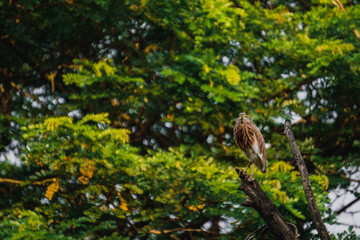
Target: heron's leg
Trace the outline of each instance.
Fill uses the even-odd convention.
[[[249,162],[249,163],[246,167],[244,171],[246,172],[250,166],[251,166],[252,162]]]
[[[251,177],[253,177],[254,168],[255,164],[253,164],[252,167]]]

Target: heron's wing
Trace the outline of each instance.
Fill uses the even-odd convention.
[[[253,131],[255,135],[255,140],[251,147],[252,147],[253,151],[257,154],[259,158],[255,161],[255,163],[260,170],[264,173],[266,172],[266,153],[265,142],[263,137],[261,133],[255,124],[254,122],[252,125]]]

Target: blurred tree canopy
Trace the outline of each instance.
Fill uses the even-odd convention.
[[[233,141],[232,130],[239,112],[246,112],[260,128],[267,144],[268,173],[255,172],[255,177],[286,219],[297,226],[302,239],[317,239],[302,189],[301,181],[283,132],[283,119],[296,116],[300,117],[293,129],[310,173],[316,200],[326,223],[336,224],[336,214],[327,207],[329,190],[339,188],[354,192],[349,187],[353,180],[347,177],[346,169],[358,169],[360,162],[360,55],[359,51],[360,7],[356,1],[280,1],[206,0],[181,1],[129,0],[80,0],[11,0],[0,2],[0,151],[3,160],[0,164],[0,239],[202,239],[209,238],[242,239],[265,223],[254,210],[239,206],[246,196],[236,190],[240,183],[233,167],[244,167],[248,163]],[[347,231],[332,238],[337,239],[357,239],[351,228]],[[274,239],[268,232],[263,239]],[[8,158],[13,153],[17,161]]]

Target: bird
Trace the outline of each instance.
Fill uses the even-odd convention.
[[[245,173],[252,164],[252,171],[250,176],[253,177],[254,165],[258,167],[261,172],[266,173],[266,151],[264,138],[254,122],[247,117],[246,113],[239,113],[235,126],[233,130],[233,136],[235,140],[236,145],[240,148],[246,157],[249,161],[249,163],[245,169]]]

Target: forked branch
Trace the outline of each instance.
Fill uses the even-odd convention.
[[[284,221],[277,208],[271,201],[267,196],[256,180],[249,175],[243,170],[236,168],[238,174],[242,181],[239,189],[247,194],[250,197],[242,203],[243,206],[250,207],[254,208],[261,216],[267,224],[270,230],[278,239],[287,240],[293,240],[298,237],[294,234],[297,232],[297,228],[294,232],[293,226]]]
[[[262,189],[257,181],[249,176],[244,170],[235,169],[242,181],[241,186],[238,188],[250,197],[241,204],[247,207],[251,207],[258,211],[261,216],[266,222],[272,233],[277,236],[278,239],[290,240],[297,239],[297,229],[295,225],[285,222],[275,205],[270,200]],[[312,190],[307,169],[305,163],[297,146],[291,127],[291,120],[286,120],[284,126],[284,132],[289,142],[293,154],[297,163],[299,170],[310,213],[315,226],[321,239],[322,240],[330,240],[329,234],[321,218],[321,216],[316,204],[315,198]]]

